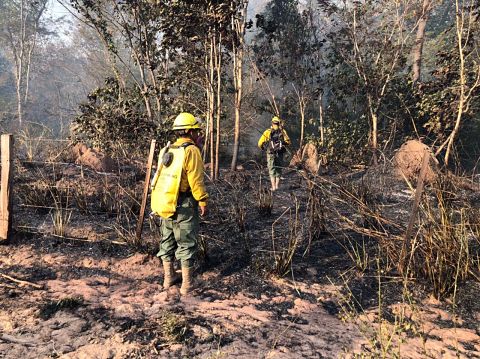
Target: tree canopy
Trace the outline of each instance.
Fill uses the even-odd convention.
[[[49,31],[43,19],[42,2],[12,1],[2,2],[0,42],[8,45],[0,60],[3,71],[0,81],[3,107],[2,118],[12,120],[26,114],[31,117],[32,103],[49,101],[43,93],[73,94],[74,102],[57,95],[56,101],[72,103],[69,113],[84,99],[73,122],[74,136],[109,151],[138,147],[135,138],[159,136],[164,140],[172,120],[179,111],[189,111],[205,120],[207,135],[206,158],[213,162],[232,157],[232,170],[236,165],[236,158],[247,152],[273,114],[282,117],[298,148],[311,141],[325,150],[332,160],[375,162],[381,153],[387,153],[409,138],[419,138],[436,149],[438,157],[447,163],[452,149],[477,154],[473,134],[478,133],[479,81],[479,1],[403,0],[394,2],[385,0],[351,2],[279,0],[264,1],[260,12],[254,13],[247,0],[227,1],[149,1],[79,0],[59,1],[73,13],[72,42],[39,41]],[[68,61],[69,73],[76,73],[82,89],[63,85],[60,91],[52,86],[35,85],[47,79],[40,74],[52,71],[42,57],[51,62],[61,61],[52,54],[67,49],[77,57]],[[30,57],[32,66],[18,66],[20,32],[15,31],[22,18],[25,26],[23,49]],[[28,94],[28,88],[46,90],[36,94]]]

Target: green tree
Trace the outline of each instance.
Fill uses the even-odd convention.
[[[420,91],[421,99],[419,106],[424,126],[428,131],[433,141],[440,143],[435,155],[440,155],[444,149],[444,162],[447,166],[456,141],[461,131],[462,126],[467,122],[470,128],[475,132],[475,122],[478,126],[478,113],[480,109],[480,56],[478,52],[478,46],[480,39],[480,27],[478,23],[480,12],[479,2],[466,2],[455,0],[457,8],[455,21],[445,33],[446,38],[436,58],[436,69],[432,72],[433,78],[422,86]]]
[[[222,77],[223,39],[227,38],[226,33],[230,27],[231,15],[231,1],[150,1],[120,2],[112,0],[94,2],[83,0],[71,0],[74,7],[84,19],[97,33],[105,47],[118,88],[118,105],[125,99],[133,100],[139,97],[128,98],[134,93],[140,95],[143,103],[139,108],[143,108],[147,119],[151,122],[153,127],[165,127],[174,114],[181,110],[202,114],[207,118],[207,133],[212,161],[214,156],[214,130],[213,117],[217,118],[217,133],[221,109],[220,88]],[[81,134],[85,120],[76,129]],[[135,127],[135,121],[130,124]]]
[[[162,131],[162,128],[155,128],[153,124],[144,113],[144,109],[142,99],[142,94],[135,88],[131,88],[129,96],[119,96],[123,90],[118,82],[115,78],[108,78],[103,86],[92,91],[88,96],[88,101],[80,105],[80,115],[76,117],[74,124],[74,130],[77,140],[85,140],[89,142],[94,146],[108,153],[120,154],[127,157],[132,154],[132,150],[139,149],[139,139],[148,138],[166,133],[156,133],[156,131]]]
[[[344,3],[340,6],[330,5],[332,28],[328,36],[329,42],[328,63],[329,68],[328,85],[333,96],[331,108],[341,108],[348,112],[349,123],[355,123],[354,129],[367,128],[368,132],[359,136],[357,145],[363,144],[367,139],[373,162],[377,164],[379,151],[394,143],[400,133],[398,129],[402,128],[406,118],[410,118],[412,123],[416,123],[415,100],[407,74],[408,60],[415,44],[414,35],[424,17],[418,15],[418,4],[407,0],[397,1],[377,0],[375,1]],[[366,126],[362,125],[357,126],[357,121],[366,121]],[[342,81],[337,81],[340,73]]]
[[[299,9],[299,4],[297,0],[271,0],[262,14],[257,15],[256,25],[260,30],[253,42],[252,48],[254,53],[256,65],[263,78],[268,78],[273,84],[277,83],[276,90],[271,92],[272,97],[269,111],[295,123],[294,119],[300,117],[299,130],[299,143],[301,148],[304,140],[304,130],[307,111],[311,104],[313,98],[320,92],[319,85],[319,79],[321,71],[320,53],[324,43],[324,39],[318,36],[318,25],[313,21],[314,15],[312,6],[306,8],[302,13]],[[274,95],[277,91],[283,103],[278,104]]]

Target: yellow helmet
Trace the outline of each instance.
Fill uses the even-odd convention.
[[[275,116],[272,118],[272,124],[276,124],[280,125],[281,121],[279,117]]]
[[[173,125],[173,130],[181,130],[196,129],[200,129],[200,123],[192,114],[184,112],[178,115],[175,119]]]

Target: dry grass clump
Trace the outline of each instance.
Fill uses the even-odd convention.
[[[38,315],[41,319],[46,320],[50,319],[55,313],[59,311],[64,310],[72,311],[84,305],[84,297],[80,296],[67,297],[69,296],[63,298],[56,301],[49,301],[41,305],[40,304]]]
[[[244,197],[239,194],[238,195],[237,200],[235,200],[231,203],[231,207],[230,212],[237,226],[237,228],[240,233],[244,233],[246,230],[247,207],[245,203]]]
[[[74,183],[72,192],[73,198],[75,204],[77,209],[83,214],[87,215],[91,213],[91,202],[92,204],[90,189],[89,191],[88,185],[85,180],[81,180]]]
[[[50,207],[54,203],[51,189],[54,188],[50,183],[41,180],[30,184],[19,184],[15,187],[15,191],[20,203],[24,205],[38,207]]]
[[[161,321],[162,335],[165,340],[169,343],[179,343],[185,340],[189,328],[188,323],[184,315],[179,314],[168,311],[164,311],[161,317]]]
[[[479,246],[480,242],[479,230],[480,224],[480,217],[470,215],[479,211],[471,207],[469,203],[457,201],[456,195],[459,191],[446,176],[441,176],[435,183],[431,191],[431,195],[423,197],[417,233],[410,248],[408,262],[403,264],[408,269],[412,276],[420,275],[427,279],[435,296],[441,298],[449,294],[455,295],[459,283],[472,276],[478,280],[480,279],[476,262],[480,252]]]
[[[273,273],[280,276],[286,276],[291,270],[293,259],[298,249],[303,233],[303,229],[302,220],[299,213],[299,209],[300,205],[298,200],[295,196],[293,199],[294,203],[294,208],[288,208],[278,219],[272,223],[272,245],[274,262]],[[289,213],[288,230],[285,236],[276,237],[275,230],[275,226],[277,223],[287,212]]]
[[[109,198],[115,198],[117,199],[112,209],[112,213],[116,215],[113,227],[118,237],[128,244],[135,246],[140,245],[136,236],[136,228],[140,206],[137,198],[141,198],[141,194],[136,192],[136,189],[130,189],[122,187],[119,183],[118,186],[113,187],[113,193],[108,194]]]
[[[272,212],[273,206],[273,196],[272,192],[268,189],[267,188],[260,187],[257,192],[256,194],[257,200],[257,204],[256,206],[259,214],[263,216],[270,216]]]
[[[327,229],[325,194],[317,186],[313,185],[311,181],[308,181],[308,195],[306,207],[306,225],[307,245],[304,254],[310,253],[311,246],[313,241],[320,239],[322,235],[326,233]]]
[[[40,171],[36,171],[36,180],[30,182],[17,184],[14,188],[15,194],[16,194],[20,204],[36,208],[39,210],[47,210],[47,211],[53,207],[67,207],[69,204],[69,199],[71,196],[71,191],[69,187],[64,187],[57,184],[54,178],[50,178]]]
[[[383,273],[395,271],[394,276],[399,274],[407,280],[421,281],[438,298],[443,298],[449,295],[455,296],[459,283],[469,278],[480,280],[479,262],[480,252],[479,221],[478,208],[473,208],[473,204],[461,199],[461,191],[448,176],[441,176],[428,187],[420,198],[419,211],[400,216],[394,211],[385,212],[380,197],[375,195],[381,189],[370,187],[366,182],[335,183],[322,179],[316,179],[313,183],[325,198],[325,209],[328,225],[332,227],[338,237],[348,238],[342,244],[355,265],[361,272],[365,271],[372,258],[369,254],[365,239],[378,245],[378,256],[382,256]],[[406,234],[408,217],[414,218],[414,225],[410,235]],[[410,210],[409,202],[398,204],[398,210],[405,210],[405,203]]]
[[[47,145],[49,144],[45,139],[52,135],[51,130],[42,124],[29,122],[25,125],[23,129],[19,131],[16,137],[16,153],[18,153],[29,161],[32,161],[39,158],[42,158],[45,154],[49,146]]]
[[[71,219],[72,211],[61,207],[57,207],[59,208],[55,208],[51,214],[53,225],[53,234],[62,237],[66,235],[69,223]]]

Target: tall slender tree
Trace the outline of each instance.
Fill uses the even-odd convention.
[[[301,11],[301,6],[297,0],[274,0],[269,2],[263,13],[257,16],[257,26],[260,30],[254,41],[253,48],[257,67],[261,73],[267,77],[274,96],[283,100],[277,108],[270,108],[271,112],[286,120],[293,133],[298,133],[300,147],[302,146],[305,138],[306,119],[312,116],[312,104],[314,96],[319,90],[319,81],[322,65],[319,61],[321,49],[325,40],[319,36],[317,23],[312,20],[315,15],[313,5],[308,6]]]
[[[245,40],[245,34],[247,23],[247,12],[249,1],[247,0],[241,0],[232,4],[237,7],[236,8],[232,16],[232,47],[233,69],[234,95],[234,140],[231,167],[232,171],[236,170],[237,164],[240,141],[241,123],[241,111],[243,92],[243,80],[244,62],[246,41]]]
[[[413,50],[412,82],[415,83],[421,80],[421,77],[423,50],[425,39],[425,35],[427,23],[429,16],[433,6],[433,0],[423,0],[417,11],[418,13],[417,27],[415,43]]]
[[[42,31],[42,17],[45,11],[48,0],[31,1],[23,0],[5,0],[0,3],[0,40],[13,60],[17,103],[17,116],[19,128],[22,126],[24,115],[24,108],[29,98],[29,87],[32,64],[32,59],[37,43],[39,35]]]

